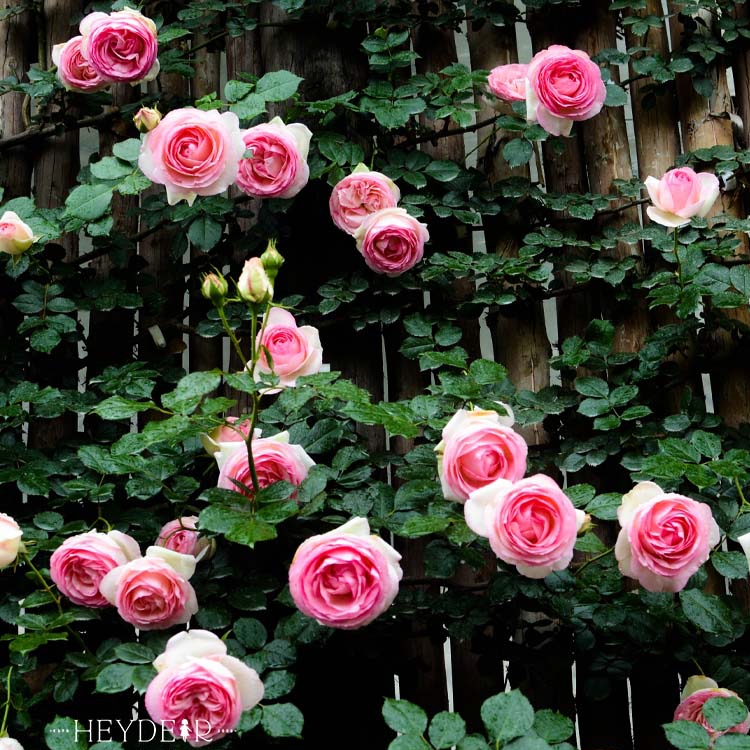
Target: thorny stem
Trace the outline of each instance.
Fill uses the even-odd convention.
[[[2,721],[0,724],[0,738],[5,737],[10,707],[11,705],[11,678],[13,667],[9,665],[6,687],[6,700],[4,706],[4,711]]]
[[[586,561],[575,571],[575,575],[577,575],[589,565],[594,562],[608,555],[613,552],[615,548],[613,547],[609,548],[603,552],[593,557]]]
[[[240,343],[233,330],[229,325],[223,307],[220,306],[216,306],[217,313],[224,328],[241,362],[247,362],[241,348]]]
[[[413,138],[407,138],[400,144],[403,146],[435,141],[444,138],[467,133],[472,132],[492,124],[497,120],[499,116],[494,116],[478,122],[474,124],[459,128],[449,129],[445,129],[421,136],[417,136]]]

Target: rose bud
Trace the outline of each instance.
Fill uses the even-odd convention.
[[[28,250],[36,239],[31,228],[13,211],[5,211],[0,219],[0,252],[4,252],[13,256],[19,255]]]
[[[273,287],[261,259],[256,256],[245,261],[243,270],[237,283],[237,289],[239,297],[247,302],[256,303],[261,303],[270,299],[273,295]]]
[[[159,124],[162,118],[161,113],[155,108],[141,107],[133,118],[134,123],[139,132],[144,133],[151,131]]]
[[[284,262],[284,259],[277,249],[275,240],[270,239],[266,249],[260,257],[269,279],[272,284],[275,281],[277,274]]]
[[[224,305],[226,296],[228,292],[228,284],[225,278],[219,272],[215,272],[204,275],[201,287],[201,292],[204,297],[212,302],[215,306],[220,307]]]

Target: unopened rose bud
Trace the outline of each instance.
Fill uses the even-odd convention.
[[[201,287],[201,291],[204,297],[209,300],[217,307],[222,307],[225,303],[225,299],[228,292],[228,284],[226,280],[219,272],[214,273],[210,273],[204,276]]]
[[[255,257],[246,260],[243,270],[237,283],[238,294],[243,300],[253,303],[261,303],[273,296],[273,287],[267,271],[261,258]]]
[[[161,113],[155,108],[141,107],[133,118],[133,121],[137,129],[142,133],[146,133],[157,127],[162,118]]]
[[[15,256],[20,255],[28,249],[36,239],[31,228],[25,223],[20,218],[17,214],[11,211],[5,211],[0,219],[0,251]]]
[[[260,257],[260,259],[271,283],[275,281],[278,272],[284,262],[284,257],[277,251],[275,240],[270,239],[266,249]]]
[[[579,528],[579,534],[584,534],[591,530],[593,527],[592,519],[590,514],[586,514]]]

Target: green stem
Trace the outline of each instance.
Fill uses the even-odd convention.
[[[61,602],[61,597],[57,596],[47,582],[43,575],[32,562],[28,554],[24,552],[21,556],[36,576],[44,589],[52,598],[57,608],[59,614],[63,616],[64,612]],[[88,648],[78,632],[72,629],[68,624],[63,627],[78,643],[84,651],[88,652]]]
[[[734,482],[740,498],[742,503],[742,509],[750,508],[750,504],[747,500],[744,494],[740,484],[739,479],[735,476]]]
[[[6,688],[6,700],[4,706],[4,711],[2,721],[0,724],[0,738],[7,736],[6,730],[11,702],[11,678],[13,667],[9,665]]]
[[[589,565],[594,562],[608,555],[615,550],[614,546],[586,561],[575,571],[575,575],[577,575]]]
[[[258,415],[260,397],[255,392],[252,396],[253,409],[252,409],[250,429],[246,441],[248,457],[248,462],[254,491],[256,493],[260,490],[252,447],[252,442]]]
[[[683,287],[683,283],[681,265],[680,259],[678,253],[678,249],[679,245],[678,240],[678,228],[674,228],[674,250],[675,258],[677,266],[677,276],[680,287]]]
[[[221,322],[241,362],[246,363],[247,361],[241,349],[240,343],[231,327],[229,325],[223,307],[217,306],[216,309]]]

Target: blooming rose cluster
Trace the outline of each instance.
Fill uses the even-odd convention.
[[[397,276],[410,269],[422,259],[425,243],[429,238],[427,227],[408,214],[405,209],[397,207],[401,191],[385,174],[370,170],[363,164],[358,164],[351,174],[341,180],[334,186],[329,202],[330,215],[337,227],[355,238],[357,247],[369,267],[376,272],[391,276]]]
[[[106,533],[91,531],[68,538],[53,553],[50,559],[50,576],[62,594],[77,605],[95,608],[115,606],[123,620],[142,630],[162,629],[187,622],[199,610],[195,592],[189,582],[198,561],[212,550],[211,542],[198,536],[196,516],[187,516],[170,522],[161,530],[155,546],[149,547],[143,557],[137,542],[131,536],[115,530]]]
[[[66,89],[86,93],[95,91],[113,82],[127,82],[133,84],[154,79],[159,71],[157,29],[154,22],[136,10],[127,7],[109,14],[98,12],[89,14],[80,23],[80,35],[53,47],[52,58],[60,81]]]
[[[306,161],[311,133],[305,126],[297,123],[286,125],[277,117],[268,123],[241,131],[238,116],[231,112],[207,111],[186,107],[171,111],[147,131],[143,141],[138,163],[142,172],[155,183],[165,185],[170,206],[183,199],[191,206],[197,196],[209,196],[219,194],[235,183],[248,194],[265,198],[290,198],[297,194],[308,181],[309,169]]]
[[[502,101],[526,101],[526,117],[529,122],[536,122],[550,134],[566,136],[571,133],[573,122],[591,119],[598,114],[604,105],[606,90],[599,67],[584,51],[571,49],[563,45],[554,45],[536,54],[528,65],[511,64],[496,67],[489,73],[488,84],[490,91]]]
[[[177,738],[184,738],[192,747],[201,747],[223,737],[237,727],[243,711],[251,710],[264,696],[264,687],[256,671],[234,657],[228,655],[225,643],[217,635],[205,630],[191,630],[176,635],[169,639],[164,652],[152,662],[158,673],[148,686],[145,696],[145,706],[152,720],[167,728]],[[187,738],[182,733],[183,725],[188,727]]]
[[[616,542],[615,553],[622,575],[636,579],[649,592],[677,592],[684,588],[690,577],[708,560],[710,549],[719,542],[720,531],[708,505],[674,493],[666,493],[654,482],[641,482],[625,495],[617,512],[621,529]]]
[[[310,537],[299,546],[289,570],[290,593],[301,612],[317,620],[320,624],[339,629],[354,629],[367,625],[387,610],[397,595],[402,574],[399,562],[402,556],[379,536],[371,535],[367,519],[356,517],[341,526],[327,533]]]
[[[507,415],[503,417],[495,411],[478,409],[457,411],[443,430],[441,442],[436,446],[438,470],[444,497],[448,500],[464,503],[464,512],[467,525],[476,533],[488,539],[495,554],[506,563],[516,566],[519,573],[532,578],[542,578],[553,571],[565,569],[572,559],[576,538],[587,516],[576,508],[552,478],[539,474],[524,479],[528,448],[522,437],[512,429],[514,418],[510,408],[501,404]]]

